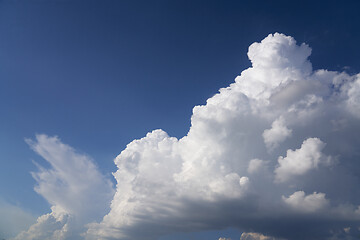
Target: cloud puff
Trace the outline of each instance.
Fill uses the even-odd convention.
[[[100,220],[103,215],[108,211],[110,202],[113,195],[112,183],[101,174],[98,170],[92,159],[86,155],[77,152],[71,147],[63,143],[56,137],[49,137],[45,135],[36,135],[36,140],[26,140],[33,150],[46,160],[50,165],[49,169],[44,168],[37,164],[39,171],[31,173],[36,181],[35,191],[45,198],[52,206],[52,212],[39,217],[36,223],[27,230],[21,233],[15,238],[20,240],[29,239],[78,239],[81,229],[87,223]]]
[[[247,232],[245,233],[246,232],[242,233],[241,238],[240,236],[240,240],[282,240],[280,239],[268,236],[263,235],[263,234],[251,232]]]
[[[303,175],[312,169],[318,168],[319,164],[327,165],[331,165],[332,161],[331,157],[326,156],[321,152],[325,145],[320,139],[316,138],[310,138],[305,140],[301,146],[301,148],[294,151],[289,149],[285,158],[281,156],[278,159],[279,166],[275,170],[275,180],[279,182],[283,182],[295,175]]]
[[[291,195],[287,198],[283,196],[282,198],[284,202],[292,208],[298,211],[304,212],[305,213],[314,212],[325,208],[329,203],[329,201],[325,198],[325,194],[323,193],[318,193],[314,192],[313,194],[305,195],[304,191],[297,191]]]
[[[284,119],[281,117],[277,119],[272,123],[271,129],[268,129],[264,130],[263,135],[264,141],[266,145],[267,148],[271,151],[277,147],[282,142],[287,138],[291,136],[292,130],[287,128],[284,123]]]
[[[305,44],[298,45],[292,37],[276,33],[268,35],[263,41],[250,45],[248,53],[252,66],[241,73],[230,86],[221,89],[202,106],[194,106],[189,132],[181,139],[171,137],[162,130],[154,130],[142,138],[133,141],[114,159],[118,170],[113,174],[117,182],[115,194],[111,202],[110,210],[98,223],[92,222],[106,210],[107,196],[111,195],[111,187],[87,157],[77,154],[72,148],[59,142],[58,138],[40,137],[31,146],[53,166],[50,170],[41,169],[34,176],[39,183],[35,190],[42,195],[54,206],[58,206],[71,216],[87,219],[87,230],[82,235],[86,239],[152,240],[164,235],[176,232],[186,232],[234,227],[246,232],[241,239],[324,239],[342,235],[345,228],[356,229],[360,224],[360,216],[357,211],[360,196],[359,179],[360,138],[356,132],[360,132],[359,109],[360,76],[324,70],[313,71],[309,59],[312,50]],[[60,223],[52,212],[47,218]],[[89,201],[88,207],[78,203],[83,202]],[[64,224],[57,229],[63,232]]]
[[[253,174],[261,171],[262,170],[266,170],[267,164],[268,163],[263,160],[257,159],[253,159],[249,161],[248,169],[247,170],[249,174]]]
[[[360,117],[360,74],[358,74],[356,80],[344,86],[348,98],[346,101],[346,105],[350,112],[351,112],[358,117]]]
[[[30,239],[52,239],[61,240],[70,239],[74,238],[74,234],[71,230],[72,221],[71,216],[62,209],[58,207],[52,207],[52,212],[48,214],[43,215],[38,218],[36,223],[31,226],[27,231],[24,231],[17,235],[15,239],[17,240]]]

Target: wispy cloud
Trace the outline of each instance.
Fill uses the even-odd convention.
[[[80,233],[83,229],[85,224],[94,221],[99,221],[104,214],[109,210],[109,205],[114,192],[110,180],[105,177],[98,171],[97,167],[89,156],[77,152],[71,147],[61,142],[59,138],[42,135],[36,135],[36,140],[27,139],[26,141],[34,151],[45,159],[49,163],[51,167],[47,169],[38,165],[38,172],[33,172],[32,174],[36,181],[35,191],[45,198],[52,206],[52,212],[38,218],[37,223],[30,227],[28,231],[21,232],[15,239],[67,239],[78,238]]]

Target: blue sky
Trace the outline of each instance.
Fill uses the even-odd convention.
[[[112,161],[132,140],[144,137],[148,131],[161,128],[171,136],[181,138],[188,133],[193,106],[203,104],[222,87],[226,87],[244,70],[252,66],[247,55],[249,46],[254,42],[259,42],[271,33],[279,32],[293,37],[300,44],[304,42],[312,48],[311,61],[313,69],[327,69],[352,74],[360,72],[360,17],[358,13],[359,3],[355,1],[305,1],[301,2],[281,1],[79,1],[61,0],[18,1],[0,0],[0,147],[1,157],[0,180],[0,197],[2,201],[18,207],[36,216],[48,213],[51,205],[40,195],[33,190],[36,183],[30,172],[38,171],[33,160],[49,168],[48,163],[31,149],[24,139],[34,139],[36,134],[56,135],[65,143],[92,158],[101,173],[115,183],[111,173],[118,170]],[[206,233],[207,239],[218,239],[215,232]],[[232,230],[227,233],[234,239],[239,238]]]

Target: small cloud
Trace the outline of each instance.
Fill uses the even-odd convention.
[[[266,162],[264,160],[256,159],[251,159],[248,165],[247,172],[251,174],[253,174],[259,172],[263,169],[266,168]]]
[[[272,151],[279,146],[279,144],[285,140],[287,138],[291,136],[292,132],[292,130],[287,128],[285,124],[285,121],[283,117],[279,117],[279,118],[275,120],[272,124],[271,128],[269,129],[264,130],[263,135],[264,141],[268,150]]]
[[[323,193],[318,193],[314,192],[313,194],[305,195],[305,191],[297,191],[288,197],[282,196],[282,200],[289,206],[293,209],[304,213],[309,213],[317,211],[323,209],[329,205],[329,201],[325,198],[325,194]]]
[[[270,236],[266,236],[260,233],[249,232],[245,232],[241,234],[240,240],[284,240],[286,239],[281,239],[272,237]]]
[[[303,142],[300,149],[293,150],[289,149],[286,157],[279,157],[278,160],[279,165],[275,170],[275,180],[278,182],[284,182],[288,180],[293,176],[303,175],[309,171],[318,168],[319,164],[327,165],[331,164],[331,157],[326,156],[321,152],[326,145],[320,139],[316,138],[309,138]]]
[[[346,227],[345,229],[344,227],[344,232],[348,234],[349,232],[350,234],[351,227]]]

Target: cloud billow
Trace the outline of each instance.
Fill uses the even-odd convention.
[[[98,239],[155,239],[160,236],[177,232],[186,232],[233,227],[249,233],[244,233],[244,239],[339,239],[345,236],[350,239],[357,233],[360,222],[359,158],[360,137],[355,133],[360,131],[360,76],[325,70],[313,70],[309,59],[312,50],[305,44],[298,45],[292,37],[277,33],[268,35],[263,41],[250,45],[248,53],[252,66],[242,72],[229,87],[223,88],[203,105],[194,107],[191,119],[191,127],[187,135],[180,139],[172,137],[162,130],[154,130],[141,139],[131,141],[115,160],[118,170],[113,174],[117,182],[115,194],[111,202],[110,210],[98,223],[93,216],[82,236],[87,240]],[[37,191],[56,206],[56,200],[47,196],[41,182]],[[45,187],[51,179],[41,178]],[[80,212],[79,216],[87,215]]]

